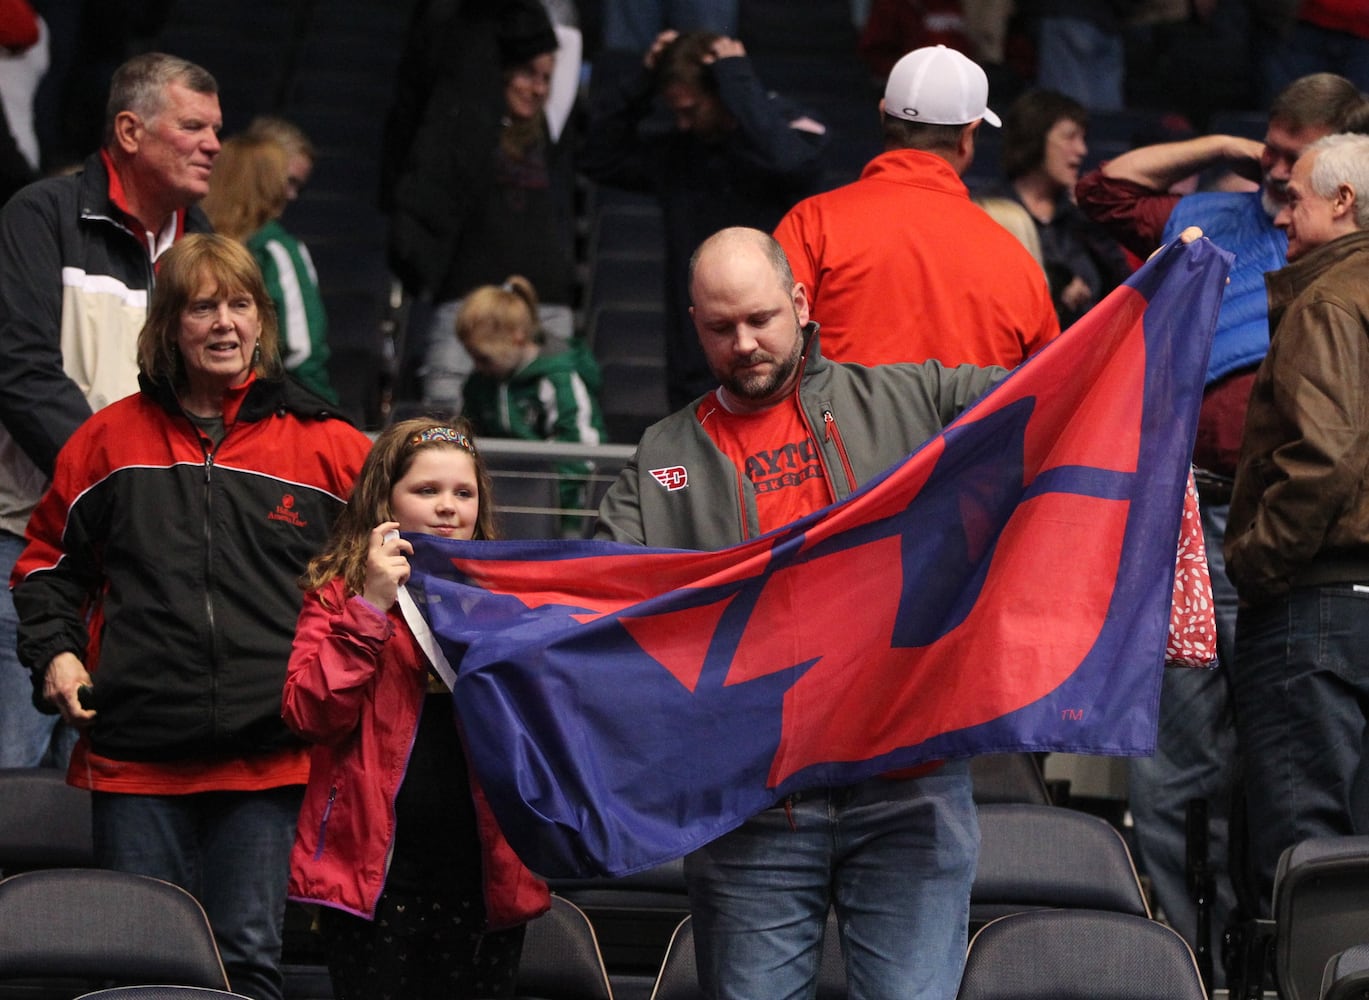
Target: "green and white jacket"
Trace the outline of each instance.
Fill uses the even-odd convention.
[[[597,363],[580,340],[572,340],[567,351],[541,354],[507,380],[502,382],[476,372],[469,376],[463,387],[463,413],[473,424],[477,435],[594,445],[606,441],[599,401],[601,378]],[[590,462],[567,462],[556,465],[560,480],[560,503],[563,508],[583,507],[587,474],[593,469]]]
[[[306,246],[286,231],[277,220],[271,220],[245,242],[262,271],[266,289],[276,306],[280,337],[280,352],[285,369],[314,392],[335,405],[338,401],[328,377],[329,350],[325,309],[319,289],[317,273]]]

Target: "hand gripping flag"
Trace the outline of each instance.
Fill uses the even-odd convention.
[[[755,540],[718,552],[656,550],[604,542],[457,542],[417,535],[409,590],[457,673],[454,695],[470,758],[506,836],[528,866],[546,876],[621,875],[678,857],[802,787],[845,784],[928,760],[1022,750],[1142,756],[1153,751],[1180,520],[1211,335],[1230,256],[1202,240],[1168,247],[1063,335],[1017,369],[938,436],[848,499]]]

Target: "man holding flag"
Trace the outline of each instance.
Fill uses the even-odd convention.
[[[1076,325],[1013,371],[927,364],[839,365],[821,357],[805,294],[777,244],[758,230],[728,229],[698,249],[691,275],[694,324],[721,388],[650,428],[600,508],[600,538],[613,541],[460,543],[414,534],[409,619],[434,660],[459,664],[452,689],[473,765],[508,840],[528,866],[547,876],[622,875],[687,855],[701,982],[710,997],[809,996],[828,907],[836,909],[851,997],[952,998],[958,986],[977,845],[976,816],[964,759],[982,753],[1049,750],[1120,755],[1150,754],[1175,581],[1175,554],[1207,352],[1230,256],[1206,241],[1166,248]]]
[[[760,230],[724,229],[701,244],[690,263],[691,314],[707,360],[721,387],[650,431],[637,452],[636,467],[652,477],[624,475],[609,491],[600,510],[599,536],[660,548],[721,549],[767,532],[845,497],[933,436],[1004,374],[1003,369],[906,365],[861,368],[837,365],[822,358],[803,285],[795,282],[781,247]],[[978,858],[978,825],[967,761],[960,760],[880,775],[851,786],[813,788],[794,794],[685,857],[701,986],[711,999],[805,996],[816,976],[828,908],[836,905],[852,997],[952,998],[957,990],[966,946],[969,894]]]

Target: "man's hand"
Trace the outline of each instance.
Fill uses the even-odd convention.
[[[57,708],[63,719],[69,724],[76,727],[87,727],[93,722],[96,712],[81,707],[78,694],[80,687],[91,685],[91,678],[80,659],[74,653],[64,652],[58,654],[50,661],[44,678],[43,697],[47,702]]]
[[[722,59],[746,56],[745,48],[739,40],[723,36],[717,39],[711,47],[710,52],[704,55],[702,62],[707,65]]]
[[[666,29],[657,35],[644,57],[643,64],[648,71],[654,69],[663,51],[679,37],[679,32],[673,29]]]
[[[1203,232],[1200,227],[1194,226],[1190,226],[1182,230],[1178,238],[1179,242],[1183,244],[1189,244],[1203,237]],[[1148,260],[1154,257],[1164,246],[1156,248],[1147,258]],[[1230,284],[1230,279],[1228,276],[1225,284]]]
[[[1261,141],[1239,136],[1228,136],[1226,139],[1228,146],[1225,159],[1232,171],[1243,178],[1259,183],[1263,176],[1263,157],[1266,147]]]

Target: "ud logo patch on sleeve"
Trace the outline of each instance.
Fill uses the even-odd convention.
[[[669,492],[674,492],[686,488],[688,484],[687,470],[682,466],[669,467],[649,470],[651,475]]]

